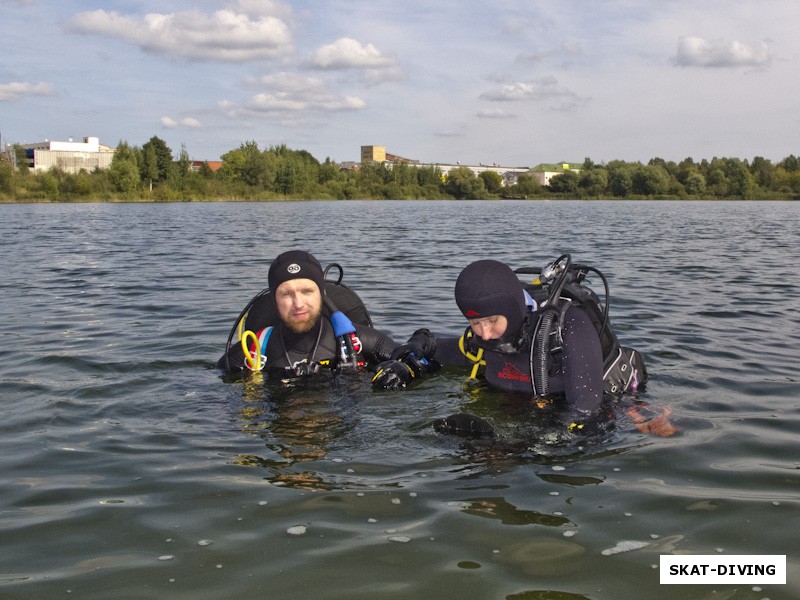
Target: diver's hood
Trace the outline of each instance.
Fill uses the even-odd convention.
[[[529,303],[521,324],[517,330],[511,332],[507,331],[500,338],[492,340],[484,340],[475,335],[475,342],[478,347],[488,351],[504,354],[512,354],[517,353],[529,346],[532,334],[534,319],[534,313],[537,309],[537,304],[526,291],[525,293],[526,299]]]

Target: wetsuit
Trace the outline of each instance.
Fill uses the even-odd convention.
[[[339,345],[334,333],[333,327],[327,318],[321,317],[313,328],[308,332],[301,334],[294,333],[281,323],[273,327],[270,333],[265,354],[266,358],[265,371],[285,376],[309,374],[315,372],[321,367],[335,368],[337,360]],[[388,359],[398,344],[389,337],[375,329],[364,325],[355,325],[357,337],[361,344],[361,358],[372,365]],[[227,358],[223,355],[217,363],[217,368],[233,373],[247,370],[241,345],[238,343],[230,347]]]
[[[599,408],[603,395],[603,359],[600,341],[597,331],[584,311],[571,305],[564,314],[563,343],[560,351],[548,354],[549,393],[563,394],[569,406],[583,412],[594,412]],[[537,319],[541,313],[533,312],[524,320],[523,333],[514,348],[501,348],[491,341],[485,342],[467,330],[463,344],[465,352],[460,351],[460,338],[436,338],[433,360],[442,365],[474,365],[476,361],[469,359],[467,355],[475,356],[483,349],[481,360],[486,362],[482,372],[489,385],[503,390],[533,393],[530,344]],[[534,357],[538,356],[538,344],[534,351]]]

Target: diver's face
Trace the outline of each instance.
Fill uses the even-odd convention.
[[[288,328],[296,333],[304,333],[310,331],[316,323],[320,316],[322,303],[321,293],[316,283],[309,279],[300,278],[286,281],[279,285],[275,293],[275,300],[279,315]]]
[[[502,315],[493,315],[487,317],[476,319],[469,319],[470,326],[474,334],[485,341],[500,339],[506,331],[508,325],[508,321],[506,317]]]

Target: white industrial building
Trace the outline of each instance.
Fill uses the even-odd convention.
[[[67,173],[77,173],[83,170],[90,172],[98,168],[103,169],[108,168],[111,164],[115,149],[99,143],[99,137],[85,137],[83,142],[72,142],[47,141],[30,144],[19,144],[25,150],[29,168],[33,171],[47,171],[55,167]]]

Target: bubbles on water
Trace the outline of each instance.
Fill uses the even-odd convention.
[[[209,539],[202,539],[197,542],[197,545],[202,547],[212,545],[213,541]]]
[[[305,525],[297,525],[287,528],[287,534],[295,536],[305,535],[307,528]]]
[[[158,559],[160,561],[168,561],[174,559],[174,555],[161,555],[163,556],[159,556]]]

